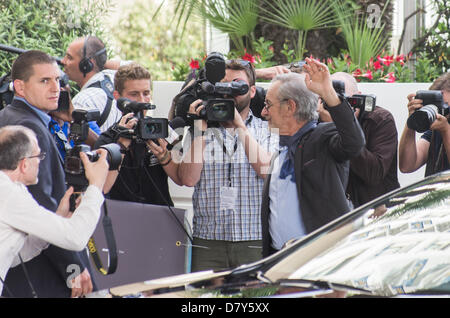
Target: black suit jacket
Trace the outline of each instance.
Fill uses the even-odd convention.
[[[295,153],[294,160],[294,168],[301,215],[307,234],[349,211],[349,203],[346,197],[346,189],[349,171],[349,160],[360,153],[365,143],[364,135],[358,122],[355,117],[352,108],[344,101],[341,105],[328,109],[335,123],[321,123],[313,130],[303,137]],[[265,181],[263,192],[261,208],[263,248],[263,257],[273,254],[272,241],[269,230],[270,208],[269,190],[271,178],[269,174]]]
[[[27,187],[30,192],[39,204],[52,211],[56,211],[58,205],[66,190],[62,158],[57,148],[53,137],[42,119],[27,104],[15,98],[12,103],[0,111],[0,127],[8,125],[22,125],[33,130],[36,134],[41,151],[46,152],[46,158],[40,162],[38,178],[38,184]],[[67,272],[69,264],[79,265],[81,273],[88,264],[88,259],[84,254],[63,249],[51,245],[39,255],[25,264],[27,270],[38,297],[70,297],[71,291],[67,286],[66,279],[75,273],[72,271]],[[32,297],[31,290],[21,265],[10,269],[4,281],[15,297]],[[9,296],[4,287],[3,296]]]

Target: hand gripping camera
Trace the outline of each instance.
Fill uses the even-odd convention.
[[[345,82],[338,80],[333,80],[332,83],[335,90],[339,95],[343,96],[354,109],[360,109],[360,119],[365,112],[371,112],[375,109],[376,103],[376,96],[372,94],[355,94],[350,97],[346,96],[345,91]]]
[[[449,113],[449,106],[443,102],[443,97],[441,91],[433,90],[418,90],[415,97],[417,99],[421,99],[424,106],[417,110],[409,116],[407,120],[407,124],[408,128],[412,129],[420,133],[422,133],[430,129],[431,124],[436,120],[437,114],[440,114],[446,117]],[[448,120],[450,124],[450,119],[448,119]]]
[[[67,152],[64,163],[64,168],[66,175],[66,183],[70,186],[74,186],[74,192],[84,192],[89,183],[85,176],[85,171],[79,153],[84,152],[92,163],[99,159],[99,155],[95,152],[91,152],[91,147],[82,143],[87,139],[89,130],[89,122],[98,120],[100,113],[99,111],[89,111],[78,109],[73,111],[72,116],[73,120],[70,126],[70,131],[69,138],[74,141],[74,147]],[[120,146],[114,143],[112,143],[99,147],[107,150],[108,153],[107,158],[109,165],[109,170],[116,170],[119,168],[122,159],[120,151]]]
[[[175,115],[183,118],[188,124],[192,124],[193,118],[188,118],[187,114],[191,103],[198,99],[203,99],[205,107],[200,114],[200,118],[207,120],[209,124],[229,121],[234,119],[235,103],[232,98],[226,98],[226,96],[235,96],[247,94],[249,88],[248,84],[243,81],[224,83],[219,82],[225,77],[225,60],[222,54],[215,52],[211,52],[207,57],[205,61],[205,67],[200,72],[199,78],[193,83],[177,101],[175,108]]]
[[[155,109],[157,106],[147,103],[141,103],[130,100],[126,98],[119,98],[117,101],[117,106],[121,111],[123,115],[130,113],[134,113],[135,116],[138,120],[136,127],[134,129],[134,136],[128,136],[132,138],[136,138],[139,140],[144,140],[163,138],[168,138],[168,120],[165,118],[154,118],[143,115],[143,112],[147,110]]]

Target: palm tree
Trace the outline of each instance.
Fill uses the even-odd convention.
[[[297,39],[294,44],[297,59],[302,59],[305,52],[305,48],[308,32],[315,30],[329,28],[335,25],[336,20],[333,14],[332,10],[328,10],[331,1],[299,0],[282,0],[273,5],[271,1],[265,1],[266,8],[262,7],[262,21],[281,26],[288,29],[292,29],[297,31]]]
[[[320,58],[335,56],[343,49],[347,47],[343,35],[342,28],[338,26],[330,8],[335,8],[339,0],[286,0],[274,2],[267,0],[177,0],[175,16],[178,20],[178,25],[183,25],[193,14],[206,19],[213,25],[230,36],[231,47],[240,50],[244,47],[251,51],[251,41],[256,38],[262,37],[273,42],[274,58],[280,64],[284,63],[286,58],[281,52],[287,40],[289,47],[297,50],[298,58],[302,58],[304,53]],[[391,35],[393,4],[391,0],[345,0],[345,3],[352,7],[352,15],[355,16],[353,10],[357,10],[356,16],[371,14],[370,5],[377,5],[384,13],[380,20],[384,27],[384,31],[379,34],[380,41],[386,44]]]

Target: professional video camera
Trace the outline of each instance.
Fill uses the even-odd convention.
[[[200,118],[207,120],[209,124],[214,123],[229,121],[234,119],[235,103],[233,99],[229,98],[225,98],[226,95],[231,96],[236,96],[246,94],[249,89],[248,84],[243,81],[239,81],[226,83],[219,83],[225,76],[225,60],[222,54],[215,52],[211,52],[207,57],[205,61],[205,67],[200,72],[200,76],[185,92],[177,101],[175,108],[175,115],[183,118],[187,123],[191,124],[194,118],[191,116],[187,116],[190,104],[198,99],[203,100],[205,107],[200,114]]]
[[[420,133],[424,132],[430,129],[431,124],[436,120],[438,114],[446,116],[450,113],[448,105],[444,103],[443,98],[441,91],[433,90],[420,90],[416,92],[415,99],[421,99],[424,106],[417,110],[408,117],[407,122],[407,126],[412,129]],[[450,118],[448,118],[448,122],[450,123]]]
[[[92,152],[90,146],[83,144],[83,142],[87,139],[89,130],[89,122],[97,120],[100,116],[99,111],[89,111],[78,109],[73,111],[72,116],[73,120],[70,126],[70,132],[69,136],[74,142],[74,146],[67,153],[65,158],[64,167],[66,175],[66,183],[70,186],[74,186],[74,192],[83,192],[88,185],[88,181],[85,176],[83,164],[80,158],[80,153],[84,152],[92,163],[98,160],[99,156],[96,152]],[[119,168],[122,159],[120,151],[120,146],[115,143],[112,143],[99,147],[107,150],[108,153],[107,158],[109,165],[109,170],[116,170]]]
[[[168,138],[168,119],[164,118],[153,118],[148,116],[144,116],[143,112],[147,110],[151,110],[156,108],[156,106],[148,103],[141,103],[130,100],[126,98],[119,98],[117,101],[117,106],[121,111],[123,115],[130,113],[134,113],[135,117],[138,121],[133,134],[127,136],[123,135],[125,137],[132,138],[136,138],[139,140],[144,140],[163,138]]]
[[[333,87],[337,93],[345,98],[351,106],[355,109],[360,108],[360,119],[362,114],[366,112],[370,112],[374,110],[376,105],[376,96],[372,94],[355,94],[350,97],[345,94],[345,82],[338,80],[332,80]]]

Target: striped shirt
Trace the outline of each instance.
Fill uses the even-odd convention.
[[[109,77],[112,83],[114,83],[114,76],[116,71],[107,69],[97,73],[84,84],[80,91],[72,100],[73,105],[75,109],[93,110],[97,110],[102,114],[105,107],[108,99],[106,93],[102,88],[92,87],[87,87],[98,81],[102,81],[106,75]],[[116,106],[116,102],[117,101],[113,100],[110,112],[104,124],[100,127],[100,131],[103,132],[105,131],[115,123],[119,121],[122,116],[122,114]]]
[[[237,241],[258,240],[262,238],[261,231],[260,209],[264,180],[259,177],[250,164],[243,146],[236,135],[232,135],[229,130],[221,127],[208,129],[206,135],[206,144],[204,152],[204,162],[200,180],[195,187],[193,197],[194,216],[193,221],[193,236],[198,238],[214,240]],[[250,112],[245,122],[250,133],[266,151],[273,152],[278,148],[278,135],[270,133],[267,122],[256,117]],[[221,208],[221,191],[222,187],[233,187],[237,189],[237,196],[234,208]]]

